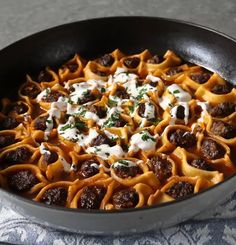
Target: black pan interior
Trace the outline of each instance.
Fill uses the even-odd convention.
[[[68,24],[44,31],[26,38],[4,49],[0,53],[0,79],[1,85],[0,96],[11,96],[15,94],[19,84],[25,80],[25,74],[37,74],[40,70],[46,66],[56,68],[71,57],[76,53],[87,59],[93,58],[118,48],[128,54],[139,52],[147,48],[154,54],[158,54],[162,55],[167,49],[171,49],[187,61],[201,65],[213,71],[217,72],[229,81],[235,84],[236,76],[236,46],[233,40],[208,29],[176,21],[149,17],[115,17],[109,18],[96,19]]]

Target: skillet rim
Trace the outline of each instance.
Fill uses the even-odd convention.
[[[128,213],[139,212],[139,213],[147,211],[147,210],[159,208],[172,205],[183,202],[190,199],[195,199],[207,192],[212,190],[225,183],[231,179],[236,178],[236,173],[231,176],[227,177],[224,181],[218,183],[198,193],[190,195],[184,198],[178,200],[165,202],[166,203],[157,204],[140,208],[133,208],[117,210],[94,210],[76,209],[72,208],[62,207],[54,205],[51,206],[43,203],[37,202],[14,193],[1,188],[0,189],[0,193],[3,192],[11,197],[11,198],[25,202],[32,206],[37,206],[44,209],[51,209],[56,210],[60,212],[62,211],[67,212],[87,214],[94,215],[99,214],[112,215],[116,213]],[[19,44],[25,41],[47,33],[48,32],[59,30],[71,25],[81,24],[89,22],[100,21],[104,20],[109,21],[116,19],[125,19],[127,20],[132,19],[154,20],[159,20],[167,22],[180,24],[205,30],[216,34],[232,41],[236,44],[236,38],[217,30],[213,28],[207,27],[203,25],[194,23],[188,21],[177,19],[168,18],[152,16],[141,16],[135,15],[127,16],[117,16],[99,17],[80,20],[67,23],[55,26],[42,30],[19,39],[16,41],[4,47],[0,51],[1,56],[1,52],[7,52],[7,49]],[[225,197],[230,194],[233,192],[225,194]]]

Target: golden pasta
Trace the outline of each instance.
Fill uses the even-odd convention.
[[[19,87],[17,100],[13,101],[2,97],[0,116],[0,187],[38,202],[70,208],[114,210],[115,209],[140,208],[184,198],[215,185],[236,172],[235,164],[236,136],[236,89],[217,74],[196,65],[185,62],[173,52],[169,50],[163,56],[153,55],[147,50],[133,55],[126,55],[117,49],[93,60],[86,61],[77,54],[56,71],[47,66],[36,78],[27,74],[26,82]]]

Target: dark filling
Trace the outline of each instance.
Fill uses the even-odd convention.
[[[27,96],[31,99],[35,99],[40,92],[41,92],[40,90],[35,84],[31,83],[27,83],[21,90],[22,95]]]
[[[126,58],[124,61],[124,65],[128,68],[134,69],[135,68],[139,65],[140,61],[140,58],[136,57],[129,57],[131,58]]]
[[[12,129],[16,128],[19,124],[19,123],[16,118],[10,117],[6,117],[2,119],[0,123],[0,128],[1,130]]]
[[[88,186],[84,188],[78,201],[78,208],[89,209],[99,209],[100,207],[101,202],[103,199],[106,193],[106,189],[104,187],[98,186]]]
[[[15,143],[15,135],[0,135],[0,148],[2,148],[10,145],[14,143]]]
[[[23,114],[27,112],[28,110],[28,106],[23,103],[20,102],[11,106],[10,107],[8,113],[14,113],[14,112],[18,114]]]
[[[79,67],[77,63],[70,63],[66,64],[66,66],[69,70],[72,74],[73,73],[77,71],[78,67]]]
[[[29,160],[33,153],[26,147],[19,147],[14,150],[7,152],[3,158],[2,162],[9,164],[12,164],[23,163]]]
[[[21,171],[14,173],[8,176],[7,179],[10,189],[17,192],[24,192],[28,191],[35,185],[39,183],[39,181],[33,173],[29,170],[21,170]]]
[[[46,124],[46,123],[48,116],[44,116],[36,118],[34,123],[34,127],[36,130],[40,130],[45,131],[47,127]]]
[[[63,96],[63,94],[57,91],[53,90],[51,90],[47,95],[47,96],[42,98],[42,101],[50,103],[52,102],[56,102],[59,98],[59,97]]]
[[[209,109],[209,112],[213,117],[217,117],[222,118],[228,116],[234,112],[235,112],[235,103],[231,102],[225,102],[221,103],[215,106],[211,106]]]
[[[177,109],[176,116],[177,118],[183,120],[185,117],[185,107],[181,105],[179,105]],[[190,116],[190,112],[188,117],[189,119]]]
[[[223,85],[219,84],[214,85],[211,89],[211,92],[215,94],[225,94],[230,93],[232,89],[232,85],[228,83],[227,83]]]
[[[99,162],[95,159],[91,159],[87,160],[83,162],[82,163],[79,171],[78,172],[79,177],[82,179],[88,178],[97,174],[98,172],[99,174],[99,169],[94,166],[91,166],[91,164],[97,164],[99,167]]]
[[[41,71],[38,76],[38,82],[52,82],[50,81],[54,80],[52,74],[46,71]]]
[[[50,154],[46,152],[43,156],[43,159],[46,163],[51,164],[57,161],[58,159],[58,154],[54,151],[50,151]]]
[[[130,188],[126,189],[124,189],[114,193],[114,194],[112,197],[112,202],[115,208],[118,209],[133,208],[137,205],[139,201],[139,197],[137,193],[134,189]]]
[[[212,169],[211,165],[204,160],[202,159],[195,159],[189,163],[190,165],[198,169],[204,170],[211,171]]]
[[[114,62],[114,60],[113,56],[109,54],[105,54],[105,55],[98,59],[97,62],[101,65],[107,67],[111,66]]]
[[[141,173],[141,171],[139,167],[137,166],[133,166],[129,167],[124,165],[125,166],[120,166],[120,165],[115,168],[114,169],[115,172],[118,177],[122,178],[135,177],[136,175]]]
[[[138,115],[143,118],[145,118],[145,110],[146,108],[145,103],[140,103],[139,107],[138,108]],[[149,118],[150,121],[154,120],[157,116],[156,110],[155,109],[154,118]]]
[[[206,72],[202,73],[194,73],[190,75],[190,78],[194,81],[200,84],[206,83],[209,79],[211,76],[211,74]]]
[[[163,158],[159,156],[155,156],[151,158],[149,162],[151,166],[151,170],[154,172],[158,179],[162,182],[166,181],[172,174],[172,166],[170,162],[165,158]]]
[[[50,205],[65,206],[66,204],[67,196],[68,192],[66,188],[62,187],[56,187],[54,188],[53,188],[46,190],[42,197],[40,201],[46,204]]]
[[[220,158],[224,157],[225,151],[223,147],[213,140],[211,139],[207,139],[203,141],[201,147],[201,152],[204,157],[211,160]]]
[[[214,122],[213,122],[211,130],[213,134],[218,135],[226,139],[230,139],[235,137],[236,135],[236,127],[233,125],[231,125],[221,121],[216,121]]]
[[[169,136],[169,140],[173,145],[178,146],[185,148],[189,148],[194,146],[195,145],[197,140],[196,139],[195,135],[187,131],[180,129],[178,129],[170,133]]]
[[[177,199],[183,198],[194,193],[194,185],[188,182],[182,181],[175,183],[165,192],[172,197],[172,198]]]
[[[116,142],[112,140],[105,135],[100,135],[102,134],[98,135],[95,139],[92,140],[91,145],[92,146],[99,146],[103,144],[108,144],[106,145],[112,146],[116,145]]]
[[[88,102],[92,101],[96,99],[96,97],[91,91],[87,91],[87,92],[83,97],[79,98],[77,103],[80,104],[84,104]]]
[[[154,64],[158,64],[162,62],[163,60],[163,58],[157,55],[154,55],[153,57],[147,60],[147,63]]]
[[[117,89],[115,95],[120,98],[123,99],[129,99],[129,95],[125,89],[126,88],[121,87],[117,87],[119,88]]]
[[[90,111],[94,113],[100,118],[105,118],[107,114],[107,111],[105,107],[99,106],[92,106],[90,110]]]
[[[169,69],[166,73],[166,75],[171,76],[173,76],[181,72],[183,72],[183,69],[179,67],[173,67]]]
[[[105,77],[103,76],[108,76],[108,73],[107,72],[96,69],[94,69],[93,72],[94,73],[99,76]]]

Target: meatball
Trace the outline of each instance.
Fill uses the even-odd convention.
[[[53,90],[51,90],[47,95],[47,96],[42,98],[42,101],[50,103],[58,101],[59,97],[63,96],[63,94],[57,91]]]
[[[221,103],[215,106],[211,106],[209,109],[209,112],[213,117],[217,117],[222,118],[228,116],[234,112],[235,112],[235,103],[231,102],[225,102]]]
[[[215,85],[211,88],[211,92],[215,94],[225,94],[230,93],[232,89],[232,85],[228,83],[224,84],[217,84]]]
[[[71,73],[72,73],[76,72],[79,66],[78,64],[74,62],[75,63],[69,63],[64,66],[67,67]]]
[[[15,143],[15,135],[0,135],[0,148],[2,148],[10,145],[14,143]]]
[[[173,67],[169,69],[166,73],[166,75],[171,76],[173,76],[181,72],[183,72],[183,69],[179,67]]]
[[[107,114],[107,111],[105,107],[99,106],[92,106],[90,110],[90,111],[94,113],[100,118],[105,118]]]
[[[20,103],[17,103],[13,105],[9,108],[9,110],[8,114],[13,113],[20,114],[18,115],[26,113],[28,110],[28,106],[23,103],[19,102]]]
[[[92,146],[99,146],[103,144],[106,144],[110,146],[114,146],[116,143],[117,142],[113,141],[105,135],[99,134],[101,135],[99,135],[94,139],[92,140],[91,145]]]
[[[159,156],[155,156],[150,159],[149,163],[151,167],[151,169],[155,174],[160,181],[161,182],[163,182],[167,180],[172,174],[172,164],[165,158],[163,158]]]
[[[117,91],[116,89],[116,94],[115,95],[120,98],[123,99],[129,99],[129,95],[126,90],[126,89],[122,87],[118,87]]]
[[[50,73],[46,71],[41,71],[38,76],[38,82],[51,82],[53,79],[54,81],[54,79],[51,73]]]
[[[37,96],[41,91],[35,84],[31,83],[26,83],[28,84],[25,84],[21,90],[22,95],[27,96],[31,99],[35,99]]]
[[[77,102],[79,104],[84,104],[88,102],[92,101],[96,99],[96,96],[90,91],[87,92],[87,93],[82,96],[84,97],[79,98]]]
[[[195,159],[189,163],[192,167],[194,167],[198,169],[210,171],[212,170],[212,168],[209,163],[208,163],[203,159]]]
[[[211,139],[204,139],[201,146],[201,152],[204,158],[212,160],[216,159],[221,158],[224,156],[225,152],[224,148],[215,141]]]
[[[190,75],[190,78],[194,81],[200,84],[203,84],[207,82],[211,76],[211,74],[207,72],[203,72],[205,73],[194,73]]]
[[[153,57],[147,60],[147,63],[154,64],[158,64],[162,62],[163,60],[163,58],[157,55],[154,55]]]
[[[99,76],[105,77],[103,76],[108,76],[108,73],[107,72],[96,69],[94,69],[93,72],[94,73]]]
[[[47,127],[46,124],[46,123],[48,116],[43,116],[36,118],[36,119],[34,123],[34,127],[36,130],[40,130],[45,131]]]
[[[99,162],[95,159],[89,159],[83,162],[82,163],[80,169],[78,173],[79,177],[82,179],[88,178],[97,174],[98,172],[99,174],[99,170],[96,166],[92,166],[92,164],[96,165],[95,164],[99,166]]]
[[[33,153],[26,147],[19,147],[15,149],[7,152],[3,158],[2,162],[9,164],[14,164],[23,163],[29,160]]]
[[[115,208],[118,209],[133,208],[137,205],[139,201],[139,197],[137,193],[134,189],[130,188],[126,189],[125,189],[115,192],[112,197],[112,202]]]
[[[68,191],[66,188],[62,187],[56,187],[54,188],[53,188],[46,190],[41,199],[40,202],[42,202],[49,205],[65,206],[66,204],[67,199]]]
[[[140,61],[140,58],[136,57],[129,57],[131,58],[126,58],[124,61],[124,65],[128,68],[134,69],[135,68],[139,65]]]
[[[29,170],[21,170],[19,171],[14,173],[8,176],[7,179],[10,189],[17,192],[24,192],[28,191],[35,185],[39,183],[39,181],[35,175]]]
[[[196,136],[193,134],[187,131],[181,129],[177,129],[176,131],[170,132],[169,139],[170,142],[176,146],[179,146],[184,148],[188,148],[193,147],[196,143]]]
[[[175,183],[165,192],[173,198],[176,199],[180,199],[185,197],[194,193],[194,185],[188,182],[184,181],[180,181],[180,182]]]
[[[106,193],[106,189],[104,187],[98,186],[88,186],[84,188],[78,201],[78,206],[79,208],[88,209],[99,209],[100,207],[101,202],[103,199]]]
[[[58,154],[54,151],[50,151],[50,153],[46,152],[43,156],[43,159],[46,163],[51,164],[57,161],[58,159]]]
[[[141,171],[139,167],[137,166],[129,166],[131,167],[124,165],[119,165],[116,167],[114,167],[114,170],[117,176],[121,178],[135,177],[136,175],[141,173]]]
[[[0,123],[0,129],[3,130],[12,129],[16,128],[19,124],[18,120],[16,118],[12,117],[6,117],[2,119]]]
[[[109,54],[105,54],[105,55],[98,59],[97,62],[101,65],[107,67],[111,66],[114,62],[114,60],[113,56]]]
[[[221,121],[216,121],[214,122],[213,122],[212,126],[211,131],[213,134],[218,135],[226,139],[230,139],[236,136],[236,127],[233,125],[231,125]]]

